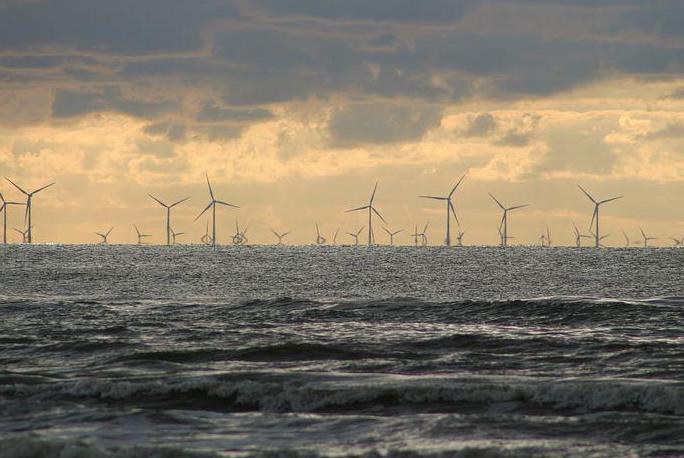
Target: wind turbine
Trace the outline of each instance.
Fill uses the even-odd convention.
[[[383,230],[389,235],[390,239],[390,246],[393,246],[393,237],[399,233],[403,231],[403,229],[399,229],[399,230],[393,232],[384,227],[383,226]]]
[[[143,238],[150,237],[150,234],[141,233],[137,227],[138,226],[134,224],[134,226],[137,236],[139,245],[144,244],[143,239]]]
[[[200,240],[202,244],[207,245],[211,244],[211,239],[209,235],[209,223],[207,220],[206,225],[205,234],[202,236]]]
[[[417,234],[421,236],[421,242],[422,246],[427,246],[428,242],[428,238],[426,234],[428,226],[429,226],[429,220],[424,227],[423,231],[419,234]]]
[[[325,244],[326,243],[326,239],[321,235],[319,228],[318,223],[315,223],[317,235],[316,242],[319,245]],[[337,235],[337,231],[336,234],[334,235]]]
[[[355,239],[355,246],[358,246],[359,242],[358,238],[361,232],[363,231],[364,227],[363,225],[356,233],[347,232],[347,234]]]
[[[653,240],[657,240],[659,238],[657,237],[648,237],[644,232],[642,228],[640,228],[640,231],[642,235],[643,239],[643,246],[644,248],[648,248],[649,247],[648,242]]]
[[[422,236],[420,235],[422,234],[418,233],[417,224],[415,226],[414,233],[410,235],[414,238],[414,244],[417,248],[418,244],[418,237]]]
[[[111,227],[109,230],[104,233],[95,232],[95,234],[96,234],[102,238],[101,244],[107,244],[108,242],[107,238],[113,229],[115,227]]]
[[[26,244],[27,242],[27,235],[29,230],[27,229],[26,229],[23,231],[20,230],[16,228],[13,228],[15,231],[22,235],[22,243]]]
[[[422,195],[418,197],[422,198],[445,201],[446,207],[446,229],[445,246],[451,246],[450,224],[451,216],[452,214],[456,222],[456,223],[460,225],[460,223],[457,217],[454,206],[452,201],[452,197],[458,187],[466,176],[467,171],[458,181],[453,187],[448,195],[444,197],[440,196],[432,196]]]
[[[529,206],[529,204],[518,205],[511,207],[506,207],[490,193],[489,192],[490,197],[494,200],[503,211],[503,215],[499,227],[501,229],[499,231],[501,235],[502,245],[504,247],[508,246],[508,231],[507,224],[508,212],[511,211]]]
[[[216,206],[217,204],[235,208],[239,208],[238,206],[216,199],[214,194],[207,173],[206,175],[206,179],[208,187],[211,200],[207,206],[195,219],[196,222],[207,210],[212,209],[212,235],[211,242],[214,246],[216,242]]]
[[[624,196],[620,196],[602,200],[601,201],[597,201],[583,188],[578,184],[579,189],[594,203],[594,211],[592,215],[592,219],[590,224],[590,228],[595,223],[595,227],[592,232],[595,237],[595,246],[597,249],[600,245],[600,238],[601,240],[599,229],[599,210],[601,205],[621,198]]]
[[[9,178],[5,177],[7,181],[8,181],[13,185],[21,192],[27,196],[26,204],[25,221],[25,225],[27,225],[28,234],[25,243],[32,244],[32,199],[34,195],[41,191],[54,185],[54,182],[37,189],[31,192],[27,192],[15,183],[10,180]]]
[[[606,246],[600,242],[610,236],[610,234],[605,234],[599,238],[599,243],[598,247],[603,248],[607,247]],[[596,237],[594,233],[591,230],[590,233],[594,238]]]
[[[185,233],[183,232],[176,232],[172,229],[174,228],[170,228],[172,239],[172,245],[175,245],[176,243],[176,237],[183,235],[185,235]]]
[[[540,246],[542,247],[546,247],[546,243],[545,243],[547,239],[546,235],[543,230],[541,233],[540,240]]]
[[[2,201],[2,205],[0,207],[0,212],[3,212],[3,244],[7,244],[7,214],[8,206],[13,205],[25,205],[22,203],[18,202],[6,201],[0,192],[0,200]]]
[[[460,227],[458,230],[457,242],[457,246],[459,247],[463,247],[463,236],[465,235],[465,231],[461,231]]]
[[[162,206],[166,208],[166,224],[167,242],[167,246],[171,245],[171,226],[170,219],[171,209],[177,205],[189,199],[189,197],[180,200],[170,205],[168,205],[160,200],[154,196],[148,193],[149,196]]]
[[[241,245],[246,243],[247,241],[246,234],[247,230],[246,226],[245,229],[241,231],[239,226],[239,222],[237,218],[236,219],[236,232],[234,236],[232,237],[232,241],[234,245]]]
[[[590,236],[583,234],[582,235],[573,221],[573,227],[575,234],[575,243],[576,247],[581,247],[581,239],[584,238],[591,238]]]
[[[338,227],[335,232],[333,236],[332,243],[334,245],[336,245],[336,240],[340,230],[340,227]]]
[[[378,182],[376,182],[375,186],[371,195],[368,205],[348,210],[345,212],[351,212],[363,210],[368,210],[368,246],[371,246],[373,242],[372,217],[373,212],[386,224],[386,221],[373,205],[374,198],[377,190]]]
[[[501,225],[498,226],[498,231],[500,238],[500,247],[504,247],[507,246],[507,243],[504,243],[504,234],[503,234]],[[505,240],[512,239],[516,238],[515,237],[511,236],[506,236]]]
[[[631,246],[631,242],[628,236],[624,230],[622,230],[623,235],[625,240],[625,247],[628,248]]]
[[[290,231],[285,232],[281,234],[271,229],[271,231],[278,239],[278,245],[282,245],[282,240],[286,235],[290,234]]]

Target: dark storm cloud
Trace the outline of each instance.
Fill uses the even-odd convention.
[[[57,90],[52,106],[52,113],[55,118],[70,118],[96,112],[112,111],[127,114],[138,117],[154,117],[177,108],[175,102],[152,100],[145,100],[122,95],[121,91],[113,86],[100,91],[91,91]]]
[[[330,127],[333,143],[339,146],[344,146],[367,143],[372,144],[390,143],[404,141],[414,141],[420,139],[429,129],[438,125],[442,114],[441,110],[433,107],[402,106],[380,103],[350,105],[335,113],[330,122]]]
[[[409,101],[418,105],[455,103],[473,96],[500,100],[551,95],[618,73],[649,76],[680,76],[684,70],[684,3],[664,0],[655,2],[592,0],[372,0],[260,0],[241,2],[214,0],[129,0],[115,1],[69,0],[1,1],[0,6],[0,50],[8,54],[0,57],[6,83],[18,84],[26,74],[26,84],[55,84],[54,116],[63,118],[107,110],[155,119],[177,108],[171,101],[135,98],[124,89],[145,82],[179,96],[183,88],[217,98],[217,106],[205,106],[200,113],[181,113],[177,123],[210,122],[259,122],[270,117],[267,104],[341,95],[364,102],[369,108],[378,100]],[[407,131],[390,133],[390,123],[372,118],[381,131],[374,135],[357,125],[342,110],[331,125],[336,140],[380,142],[419,137],[424,131],[420,125],[435,123],[430,113],[409,122],[419,108],[408,114],[400,109],[393,115],[397,129],[408,124]],[[527,24],[532,12],[538,20],[564,21],[564,31],[540,30]],[[511,145],[525,143],[524,134],[514,132],[499,140]],[[36,50],[56,52],[60,57],[35,55]],[[35,81],[37,68],[52,76]],[[71,89],[64,89],[55,82],[59,74]],[[178,132],[162,134],[179,141],[185,137]],[[371,108],[360,116],[372,117],[381,110]],[[122,90],[103,90],[97,88],[114,84]],[[229,136],[242,128],[226,127]],[[594,22],[585,25],[588,14]]]

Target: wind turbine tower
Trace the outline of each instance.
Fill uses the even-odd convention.
[[[207,174],[206,179],[211,200],[207,206],[195,219],[196,222],[207,210],[212,209],[212,232],[211,243],[214,247],[216,243],[216,205],[223,205],[228,207],[239,208],[238,206],[216,199]]]
[[[508,246],[508,229],[507,225],[508,221],[508,212],[530,206],[527,204],[519,205],[511,207],[506,207],[490,193],[489,194],[490,196],[497,204],[503,211],[503,215],[499,227],[499,231],[501,235],[502,244],[503,248]]]
[[[27,224],[28,235],[27,235],[25,243],[32,244],[32,199],[34,195],[41,191],[54,185],[54,182],[37,189],[31,192],[27,192],[15,183],[10,180],[9,178],[5,177],[7,181],[8,181],[27,197],[26,203],[25,224]]]
[[[168,205],[160,200],[154,196],[148,193],[149,197],[150,197],[166,209],[166,228],[167,242],[167,246],[171,246],[171,235],[172,233],[170,220],[171,210],[172,208],[189,199],[189,197],[180,200],[170,205]]]
[[[368,205],[348,210],[345,212],[351,212],[363,210],[368,210],[368,246],[371,246],[373,242],[372,217],[374,212],[385,224],[386,221],[373,205],[375,195],[377,189],[378,183],[376,182],[375,186],[371,195]]]
[[[355,239],[355,246],[358,246],[359,242],[359,236],[362,231],[363,231],[364,227],[363,226],[355,233],[347,232],[347,234]]]
[[[578,184],[579,189],[589,198],[594,205],[594,210],[592,215],[592,219],[590,224],[590,228],[595,238],[595,247],[599,249],[601,239],[599,229],[600,229],[599,222],[599,214],[600,206],[606,203],[617,200],[622,198],[624,196],[620,196],[602,200],[600,201],[595,200],[587,191]]]
[[[450,224],[451,216],[455,219],[456,223],[460,225],[460,223],[457,217],[453,203],[452,198],[453,195],[465,177],[467,173],[467,171],[458,181],[453,187],[450,192],[447,196],[432,196],[422,195],[418,197],[423,198],[444,201],[446,206],[446,227],[445,246],[451,246]]]
[[[6,201],[0,192],[0,200],[2,203],[0,206],[0,212],[3,212],[3,244],[7,244],[7,214],[8,206],[13,205],[25,205],[22,203],[18,202]]]
[[[659,238],[657,237],[648,237],[644,232],[642,228],[640,228],[640,231],[642,235],[643,239],[643,247],[645,248],[649,248],[648,242],[653,240],[657,240]]]
[[[383,226],[383,230],[389,235],[390,239],[390,246],[393,246],[393,237],[399,233],[403,231],[403,229],[399,229],[399,230],[393,232],[384,227]]]
[[[143,239],[151,236],[149,235],[151,234],[141,233],[140,230],[136,227],[138,226],[134,224],[134,227],[137,235],[138,241],[138,245],[140,245],[144,244]]]

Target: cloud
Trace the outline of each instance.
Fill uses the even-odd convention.
[[[665,139],[676,138],[680,139],[684,139],[684,124],[677,122],[667,123],[667,125],[661,129],[645,134],[642,138],[650,140]]]
[[[340,146],[344,145],[393,143],[403,141],[418,141],[430,128],[438,126],[442,115],[441,109],[430,106],[419,107],[375,102],[376,103],[350,104],[335,112],[330,121],[330,132],[333,144]]]
[[[482,137],[487,136],[494,132],[497,126],[494,116],[489,113],[480,113],[471,121],[464,133],[466,136],[473,137]]]
[[[112,86],[99,91],[80,91],[64,89],[56,90],[52,106],[52,115],[56,118],[68,118],[80,116],[95,112],[108,111],[122,113],[138,117],[154,117],[177,108],[177,103],[169,101],[146,100],[123,95],[120,89]]]
[[[202,108],[197,115],[197,120],[201,122],[224,122],[226,121],[239,122],[262,121],[270,119],[274,116],[271,111],[260,108],[247,109],[243,108],[227,108],[219,107],[214,101],[208,101]]]

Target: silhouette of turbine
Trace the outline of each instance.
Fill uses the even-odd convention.
[[[508,237],[508,212],[511,211],[529,206],[529,204],[518,205],[511,207],[506,207],[490,193],[489,194],[490,196],[497,204],[503,211],[503,215],[499,226],[499,230],[501,237],[501,246],[506,247],[508,246],[508,239],[512,237]]]
[[[26,204],[25,219],[24,223],[27,227],[28,233],[25,243],[32,244],[32,202],[33,196],[39,192],[52,186],[55,184],[54,182],[37,189],[31,192],[27,192],[15,183],[6,177],[4,178],[13,185],[21,192],[27,196]]]
[[[207,210],[212,209],[212,231],[211,244],[214,245],[216,244],[216,206],[217,204],[235,208],[239,208],[238,206],[216,199],[207,174],[206,179],[211,200],[205,209],[196,217],[194,221],[197,221]]]
[[[578,188],[589,198],[594,205],[594,209],[591,220],[590,225],[590,229],[595,238],[595,247],[599,248],[601,239],[599,229],[599,212],[600,206],[606,203],[616,200],[620,199],[624,196],[620,196],[602,200],[601,201],[597,201],[583,188],[578,184]]]
[[[460,223],[456,214],[454,206],[452,201],[452,197],[458,187],[466,176],[467,171],[458,181],[453,187],[448,195],[443,197],[441,196],[432,196],[422,195],[418,197],[422,198],[445,201],[446,207],[446,229],[445,246],[451,246],[450,224],[451,216],[452,214],[456,222],[456,223],[460,225]]]
[[[99,243],[102,244],[107,244],[108,242],[107,238],[113,229],[115,227],[111,227],[109,230],[104,233],[95,232],[95,234],[101,237],[102,239],[103,240]]]
[[[170,216],[172,208],[189,199],[189,197],[180,200],[170,205],[168,205],[157,198],[151,194],[148,194],[150,197],[162,206],[166,208],[166,228],[167,242],[167,246],[171,246],[171,229]]]
[[[372,216],[374,212],[385,224],[386,221],[373,205],[375,195],[377,190],[378,182],[376,182],[375,186],[371,195],[368,205],[348,210],[345,212],[353,212],[363,210],[368,210],[368,246],[371,246],[373,243],[373,238],[374,236],[372,226]]]
[[[6,201],[0,192],[0,201],[3,203],[0,207],[0,212],[3,212],[3,244],[7,244],[7,214],[8,206],[13,205],[24,205],[23,203],[10,201]]]

